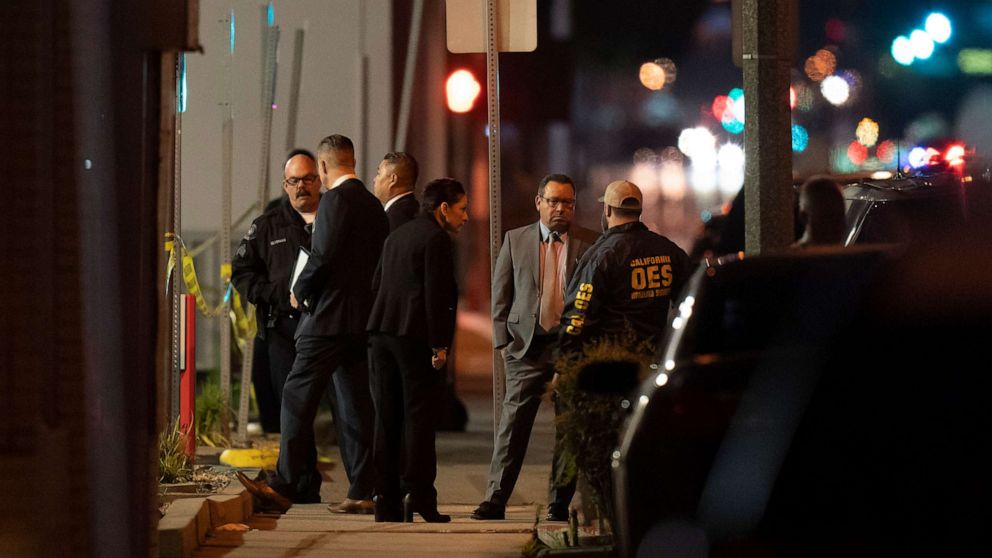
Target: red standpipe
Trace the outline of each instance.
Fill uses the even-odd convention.
[[[183,332],[185,349],[182,358],[182,362],[180,386],[180,426],[186,437],[185,453],[192,458],[196,451],[195,415],[195,389],[196,381],[195,338],[196,306],[194,296],[187,294],[183,294],[184,315]]]

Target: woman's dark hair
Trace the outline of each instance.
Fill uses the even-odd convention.
[[[424,214],[433,215],[435,210],[445,203],[452,205],[461,199],[466,194],[463,185],[458,181],[452,178],[440,178],[431,181],[426,185],[422,196],[421,211]]]

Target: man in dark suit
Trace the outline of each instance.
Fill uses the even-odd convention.
[[[506,394],[490,469],[486,498],[473,513],[473,519],[504,519],[506,502],[513,490],[524,459],[533,424],[546,384],[553,376],[551,353],[558,332],[565,287],[570,279],[578,259],[595,241],[596,233],[572,224],[576,199],[574,183],[567,175],[551,174],[540,181],[535,203],[540,216],[539,222],[507,231],[497,260],[492,285],[492,310],[494,347],[503,350],[506,373]],[[561,507],[567,507],[575,486],[557,487],[553,479],[549,491],[549,508],[557,520]]]
[[[284,387],[281,420],[282,433],[277,470],[268,480],[268,486],[255,481],[245,484],[258,497],[272,496],[270,488],[283,497],[297,503],[315,503],[320,501],[321,476],[317,468],[313,423],[320,398],[332,381],[336,393],[340,422],[336,425],[350,485],[347,499],[330,510],[343,513],[372,513],[373,474],[371,456],[373,410],[369,393],[365,327],[372,301],[370,286],[388,229],[388,222],[378,201],[354,175],[355,161],[353,143],[345,136],[333,135],[321,141],[317,152],[319,176],[327,190],[321,198],[314,223],[311,256],[292,289],[291,303],[304,312],[296,333],[297,356]],[[284,501],[268,498],[276,507],[285,508]]]
[[[369,321],[372,391],[376,413],[374,456],[377,474],[375,511],[377,521],[411,520],[414,510],[429,522],[449,522],[451,517],[437,512],[435,435],[444,379],[444,369],[455,328],[455,315],[458,297],[451,237],[468,221],[466,196],[461,184],[449,177],[431,181],[424,189],[421,214],[389,236],[372,284],[376,295]],[[401,516],[400,504],[403,493],[403,511]]]
[[[404,152],[391,152],[386,154],[378,166],[377,173],[373,181],[373,191],[377,198],[383,203],[390,227],[390,232],[414,218],[420,210],[420,205],[414,195],[414,191],[418,174],[418,164],[413,156]]]

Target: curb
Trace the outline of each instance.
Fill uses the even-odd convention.
[[[213,529],[228,523],[244,523],[252,514],[252,501],[250,495],[242,487],[229,485],[221,493],[201,498],[184,498],[173,501],[158,524],[159,556],[163,558],[190,558],[195,550],[205,543],[207,536]]]

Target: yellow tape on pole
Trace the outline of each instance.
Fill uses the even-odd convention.
[[[169,256],[169,267],[174,266],[177,259],[181,259],[182,263],[183,277],[187,290],[194,298],[199,311],[206,317],[215,317],[222,314],[229,296],[231,304],[229,314],[232,326],[239,348],[243,353],[246,349],[249,341],[257,335],[257,324],[254,317],[255,307],[249,304],[246,310],[237,291],[231,283],[232,267],[230,263],[223,264],[220,269],[220,276],[222,280],[225,294],[224,298],[216,307],[212,307],[207,301],[199,282],[192,254],[186,247],[181,237],[167,233],[165,246]]]
[[[255,309],[254,305],[249,305],[247,311],[244,310],[240,297],[237,291],[232,289],[231,307],[230,316],[235,337],[240,350],[244,354],[250,342],[257,334],[257,324],[254,318]]]

